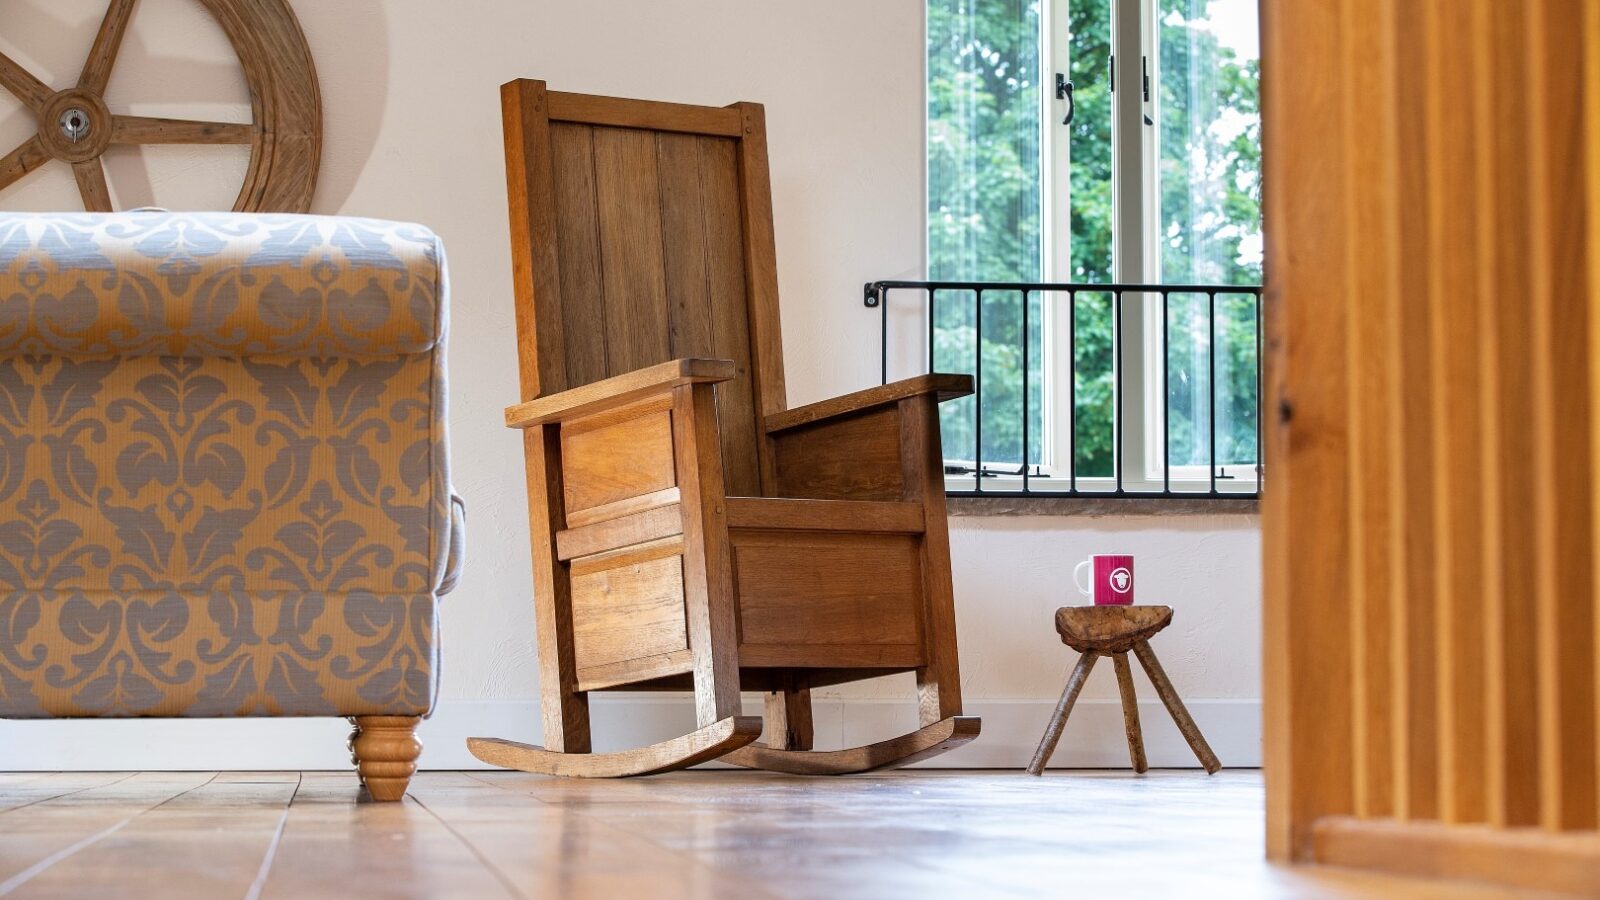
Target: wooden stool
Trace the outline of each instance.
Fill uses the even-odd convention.
[[[1172,609],[1166,606],[1087,606],[1058,608],[1055,624],[1063,642],[1081,654],[1028,769],[1029,775],[1041,775],[1060,738],[1067,719],[1096,660],[1104,654],[1112,657],[1119,684],[1127,740],[1133,769],[1140,774],[1148,770],[1127,650],[1134,651],[1167,709],[1208,774],[1218,771],[1221,765],[1184,706],[1147,641],[1171,623]]]

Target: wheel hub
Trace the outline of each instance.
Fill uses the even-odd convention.
[[[62,134],[68,142],[75,144],[80,143],[89,136],[91,129],[91,120],[88,112],[81,108],[74,106],[63,111],[59,116],[58,123]]]

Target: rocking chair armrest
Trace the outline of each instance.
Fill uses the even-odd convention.
[[[934,394],[938,403],[973,394],[973,380],[970,375],[931,373],[859,391],[767,416],[764,421],[766,433],[773,434],[870,410],[876,407],[897,403],[901,400],[920,395]]]
[[[659,364],[511,406],[505,410],[506,427],[525,428],[570,420],[669,392],[676,387],[687,384],[726,381],[735,377],[736,367],[732,360],[696,358],[683,358]]]

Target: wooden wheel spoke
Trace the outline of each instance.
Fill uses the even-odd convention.
[[[73,163],[73,170],[86,210],[90,212],[111,212],[112,208],[109,190],[103,166],[99,158]]]
[[[108,7],[80,77],[79,87],[97,94],[104,94],[137,0],[110,0]]]
[[[118,115],[113,117],[112,143],[142,145],[169,144],[207,144],[212,145],[251,144],[258,132],[253,124],[231,123]]]
[[[36,135],[0,159],[0,189],[4,189],[47,162],[50,158],[41,140]]]
[[[42,110],[49,98],[55,93],[45,84],[26,70],[22,65],[4,54],[0,52],[0,85],[14,95],[33,111],[37,113]]]

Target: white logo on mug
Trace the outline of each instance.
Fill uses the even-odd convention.
[[[1124,567],[1119,567],[1111,572],[1109,576],[1110,582],[1114,590],[1118,593],[1126,593],[1131,589],[1132,581],[1132,575],[1128,568]]]

